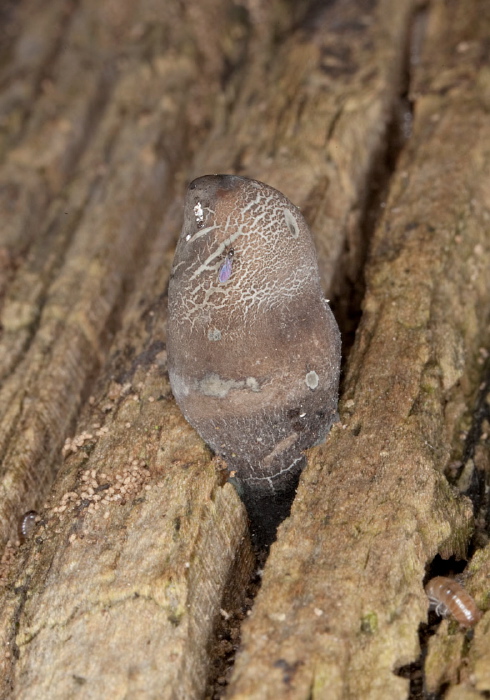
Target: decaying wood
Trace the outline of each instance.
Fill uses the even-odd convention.
[[[165,294],[186,180],[210,172],[236,172],[268,182],[300,205],[315,234],[326,293],[335,299],[360,277],[367,242],[364,238],[365,207],[406,80],[406,54],[414,1],[336,2],[293,10],[279,2],[119,2],[22,0],[7,24],[2,70],[0,203],[3,222],[0,241],[2,335],[0,339],[0,539],[10,542],[3,559],[0,600],[0,698],[203,697],[213,633],[225,594],[239,606],[253,566],[244,510],[222,469],[175,408],[165,372]],[[465,557],[473,526],[471,503],[449,486],[443,472],[462,452],[460,432],[466,428],[481,379],[480,348],[488,342],[490,307],[490,71],[486,49],[490,20],[485,0],[454,4],[433,0],[426,8],[427,27],[421,56],[412,65],[413,130],[394,172],[387,199],[369,250],[362,320],[348,361],[338,424],[325,445],[312,449],[290,517],[281,527],[264,570],[262,587],[243,632],[243,643],[226,696],[230,698],[404,698],[409,682],[395,672],[419,656],[418,626],[426,619],[425,568],[435,555]],[[476,697],[489,688],[489,636],[486,617],[478,624],[466,659],[460,630],[448,653],[452,627],[444,622],[429,650],[426,676],[430,691],[449,681],[456,697]],[[482,609],[488,608],[488,547],[478,551],[470,565],[470,587]],[[41,513],[35,532],[20,548],[14,544],[17,518],[32,507]]]
[[[2,491],[0,501],[0,534],[4,543],[15,512],[38,504],[53,475],[52,465],[77,414],[89,380],[105,356],[111,333],[117,326],[128,287],[134,285],[149,255],[148,244],[159,230],[162,214],[173,202],[177,163],[187,157],[186,134],[190,122],[205,118],[211,103],[198,79],[201,74],[215,91],[221,66],[217,58],[206,64],[198,49],[201,34],[213,19],[226,27],[226,3],[209,4],[210,17],[202,16],[198,8],[184,10],[171,2],[161,14],[151,2],[117,4],[86,1],[78,8],[61,3],[24,2],[23,32],[15,47],[21,58],[6,77],[5,120],[23,123],[19,133],[12,129],[2,170],[4,220],[9,221],[1,237],[7,270],[18,267],[3,299],[1,361],[1,412]],[[38,53],[39,71],[50,77],[24,74],[23,54]],[[39,18],[48,12],[50,32],[45,42],[38,42]],[[32,94],[38,97],[33,115],[29,120]],[[169,246],[175,231],[163,231]],[[58,41],[55,58],[50,42]],[[185,52],[190,43],[194,52]]]
[[[3,292],[2,474],[1,531],[4,542],[21,512],[36,506],[43,514],[36,537],[19,552],[1,602],[1,697],[68,697],[77,692],[103,697],[137,694],[172,697],[177,688],[188,698],[204,692],[208,663],[207,649],[226,588],[242,593],[253,564],[244,509],[231,485],[225,485],[209,454],[175,408],[164,373],[164,294],[169,272],[168,250],[178,231],[174,202],[180,170],[213,102],[226,53],[218,49],[232,25],[226,3],[210,3],[204,14],[197,3],[184,9],[179,3],[99,3],[89,1],[78,5],[25,2],[19,15],[20,38],[12,43],[19,55],[37,53],[38,73],[25,75],[21,59],[7,77],[3,117],[23,127],[11,130],[2,174],[9,227],[3,231],[7,278]],[[61,449],[97,369],[104,361],[117,326],[122,330],[111,345],[112,356],[95,396],[77,429],[78,437],[65,445],[67,456],[46,506],[42,506],[55,471],[60,467]],[[41,14],[59,41],[53,50],[51,34],[36,42]],[[202,36],[216,37],[211,54]],[[31,120],[29,99],[38,99]]]
[[[428,602],[421,587],[425,566],[435,555],[464,557],[471,521],[470,505],[454,495],[441,472],[447,465],[465,407],[475,399],[478,373],[478,348],[487,341],[490,285],[488,236],[490,189],[488,151],[490,132],[487,108],[479,93],[475,72],[481,55],[483,36],[476,3],[472,14],[455,18],[444,3],[436,3],[430,15],[426,45],[414,90],[416,101],[412,138],[398,165],[383,216],[377,228],[367,269],[367,290],[363,305],[363,316],[348,368],[343,399],[342,421],[327,444],[312,453],[289,518],[283,525],[266,567],[263,586],[243,635],[243,650],[235,666],[230,698],[255,697],[403,698],[408,694],[407,681],[396,676],[394,670],[414,660],[418,653],[418,623],[424,619]],[[464,38],[468,43],[464,59],[457,55]],[[268,677],[265,694],[258,679]]]
[[[90,697],[124,696],[171,697],[178,687],[183,697],[199,697],[204,691],[208,663],[207,648],[226,584],[234,586],[238,594],[250,576],[253,564],[243,508],[230,484],[218,485],[213,463],[193,432],[182,424],[175,405],[169,406],[162,421],[162,402],[149,402],[147,392],[162,389],[161,373],[155,370],[152,381],[142,379],[141,395],[128,395],[118,406],[116,423],[100,436],[95,447],[89,439],[85,448],[94,448],[89,457],[83,447],[69,462],[71,468],[58,481],[37,531],[30,555],[6,599],[4,609],[12,611],[11,622],[21,613],[23,623],[10,647],[12,659],[19,656],[11,681],[16,697],[69,697],[85,687]],[[133,437],[130,449],[124,439],[130,423]],[[148,427],[158,428],[159,439],[154,438]]]

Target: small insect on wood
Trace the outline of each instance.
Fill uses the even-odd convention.
[[[234,253],[234,249],[232,248],[227,252],[225,260],[221,265],[218,272],[218,279],[221,284],[226,283],[230,277],[232,273],[232,268]]]
[[[458,623],[465,627],[472,627],[481,619],[482,613],[477,606],[474,600],[458,582],[451,578],[438,576],[430,580],[427,584],[425,588],[430,604],[430,609],[435,610],[436,614],[442,617],[447,617],[451,615],[455,618]]]

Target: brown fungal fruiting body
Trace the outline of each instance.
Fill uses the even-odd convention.
[[[340,363],[340,335],[335,319],[322,293],[315,249],[309,229],[299,210],[280,192],[258,181],[231,175],[200,177],[189,185],[185,202],[184,225],[177,247],[169,287],[169,313],[167,339],[169,375],[173,393],[184,415],[216,453],[225,459],[230,470],[236,471],[238,481],[258,491],[276,492],[297,479],[303,460],[303,450],[324,439],[336,417]]]
[[[425,588],[430,604],[430,608],[435,610],[438,615],[444,617],[451,615],[463,626],[468,627],[474,626],[481,618],[482,614],[473,599],[461,585],[453,579],[439,576],[432,579],[428,582]]]

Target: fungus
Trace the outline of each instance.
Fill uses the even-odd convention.
[[[271,539],[279,521],[287,514],[304,461],[304,450],[324,440],[337,416],[340,363],[340,337],[338,326],[322,292],[314,242],[301,212],[284,195],[264,183],[232,175],[209,175],[194,180],[189,186],[185,200],[183,229],[177,246],[169,287],[169,312],[167,338],[169,376],[174,396],[186,419],[217,454],[224,458],[250,514],[255,533],[263,541]]]

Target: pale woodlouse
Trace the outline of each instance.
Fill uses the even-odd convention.
[[[482,613],[477,606],[474,600],[464,588],[456,580],[446,577],[439,576],[430,580],[426,585],[425,590],[429,599],[430,606],[439,616],[444,617],[451,615],[464,627],[472,627],[482,618]]]
[[[31,534],[34,529],[36,523],[36,519],[38,515],[37,511],[32,510],[27,512],[19,519],[18,528],[18,533],[20,542],[22,545],[25,541]]]

